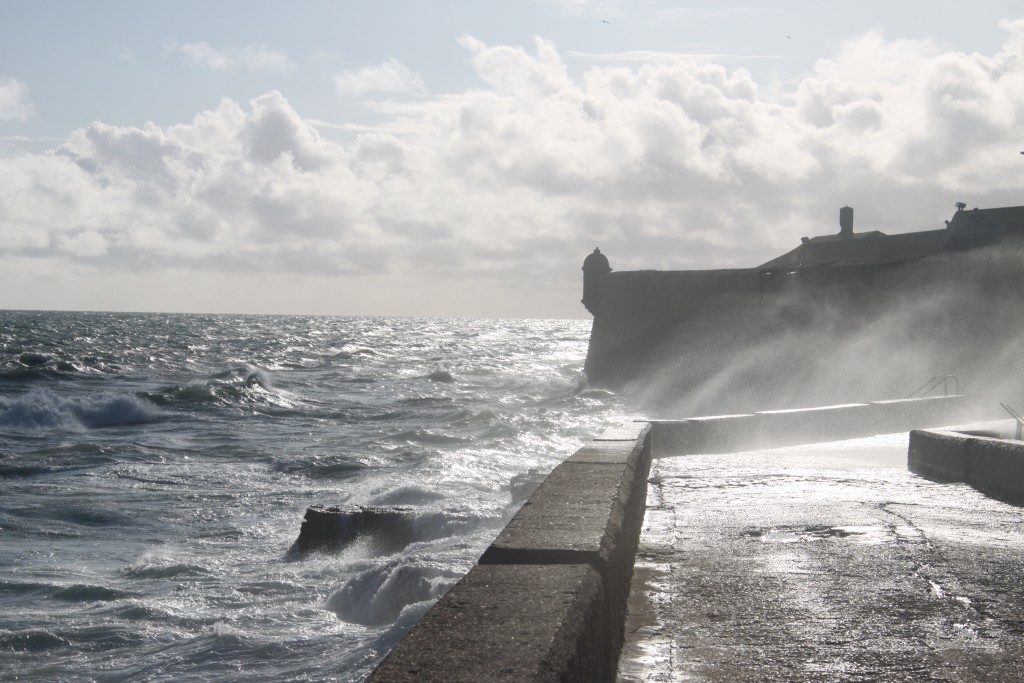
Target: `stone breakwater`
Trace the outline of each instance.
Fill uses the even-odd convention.
[[[480,558],[480,562],[428,612],[370,676],[371,682],[418,681],[613,681],[623,634],[633,563],[644,514],[650,458],[650,424],[633,421],[608,430],[556,467]]]

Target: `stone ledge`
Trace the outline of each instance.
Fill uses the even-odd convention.
[[[930,480],[942,483],[966,483],[992,497],[1014,505],[1024,505],[1024,442],[1013,440],[971,435],[963,433],[943,430],[915,430],[910,433],[910,443],[908,449],[908,470]]]
[[[659,457],[700,453],[723,453],[809,443],[934,427],[965,420],[998,418],[998,403],[981,397],[969,397],[960,395],[884,401],[798,409],[767,411],[750,414],[716,416],[675,420],[653,421],[652,448]]]
[[[608,428],[595,438],[595,441],[622,441],[637,442],[642,440],[644,433],[650,429],[650,423],[646,421],[626,421]]]
[[[643,422],[614,426],[555,468],[490,546],[470,573],[433,607],[368,679],[380,683],[387,681],[615,681],[618,654],[624,638],[625,613],[635,555],[644,516],[650,460],[650,424]]]
[[[631,468],[619,463],[575,463],[565,462],[554,469],[481,557],[480,564],[551,563],[554,556],[573,558],[567,561],[590,564],[603,573],[620,553],[619,543],[636,473]]]
[[[564,681],[583,682],[608,680],[608,672],[615,672],[615,655],[605,646],[609,639],[604,590],[600,576],[590,565],[477,565],[419,621],[369,678],[369,682],[442,681]]]
[[[941,483],[967,483],[970,477],[968,469],[970,445],[969,438],[963,434],[942,430],[912,430],[909,435],[908,456],[908,470],[927,479]]]
[[[614,440],[598,440],[590,441],[563,462],[578,464],[590,463],[595,464],[616,464],[625,465],[636,472],[642,465],[642,461],[647,451],[645,438],[632,441]]]

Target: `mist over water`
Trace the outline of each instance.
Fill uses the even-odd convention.
[[[508,483],[531,469],[547,472],[605,426],[629,412],[615,393],[588,390],[580,381],[590,322],[0,312],[0,678],[7,680],[361,680],[410,625],[471,566],[513,513]],[[401,506],[412,513],[411,537],[398,544],[364,537],[337,554],[288,555],[307,505]]]
[[[953,376],[935,390],[990,395],[994,401],[1024,402],[1024,281],[1019,275],[1024,258],[1021,248],[1004,247],[953,253],[927,259],[913,268],[880,270],[863,283],[852,277],[838,278],[836,283],[783,288],[755,300],[724,297],[696,312],[670,332],[627,388],[653,417],[680,417],[906,398],[935,376]]]

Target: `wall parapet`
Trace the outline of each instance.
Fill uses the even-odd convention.
[[[911,432],[908,453],[908,470],[930,480],[942,483],[965,483],[994,498],[1018,506],[1024,505],[1024,441],[995,438],[945,430],[916,430]]]
[[[766,411],[746,414],[700,417],[678,420],[657,420],[653,422],[652,449],[657,457],[703,453],[724,453],[859,437],[939,426],[979,419],[991,419],[999,416],[994,407],[997,403],[985,397],[947,396],[892,400],[797,409]]]
[[[428,681],[613,681],[624,634],[625,613],[635,555],[644,516],[651,453],[650,426],[647,422],[628,422],[609,429],[555,468],[480,558],[479,563],[427,612],[369,677],[370,682]]]

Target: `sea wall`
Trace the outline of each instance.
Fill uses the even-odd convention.
[[[993,416],[994,401],[952,396],[698,418],[625,423],[606,431],[554,469],[481,557],[479,563],[432,608],[375,670],[369,680],[377,683],[405,681],[614,681],[636,549],[643,522],[651,458],[694,453],[712,453],[853,437]],[[985,464],[994,473],[997,466]]]
[[[720,317],[716,314],[726,310],[737,322],[756,313],[759,301],[757,272],[751,269],[706,271],[635,271],[613,272],[607,276],[604,298],[594,319],[584,369],[591,382],[596,385],[620,388],[649,371],[653,360],[666,342],[682,326],[702,326],[709,332],[732,321]]]
[[[644,514],[651,453],[650,424],[630,421],[603,433],[554,469],[468,573],[411,630],[368,679],[376,683],[400,681],[614,681],[621,646],[632,568]]]
[[[652,436],[652,451],[659,457],[700,453],[723,453],[860,437],[1000,417],[998,402],[990,398],[956,395],[828,406],[800,409],[764,411],[754,413],[656,421]]]
[[[975,393],[1008,385],[1006,395],[1019,388],[1024,372],[1024,277],[1019,265],[1024,252],[1016,242],[998,247],[952,252],[909,261],[829,264],[765,271],[746,269],[710,271],[624,271],[604,275],[601,300],[591,303],[594,317],[585,369],[590,384],[639,394],[646,412],[691,415],[750,412],[757,409],[868,401],[882,397],[907,397],[930,376],[958,376],[964,391]]]
[[[756,269],[722,269],[718,270],[686,271],[657,271],[653,270],[612,272],[608,276],[607,305],[612,309],[633,311],[647,309],[663,311],[699,308],[712,299],[734,296],[744,297],[757,294],[759,290],[759,276]]]
[[[962,482],[968,484],[990,496],[1015,505],[1024,505],[1024,441],[1001,439],[942,430],[911,431],[908,453],[908,470],[930,480],[946,483]]]

